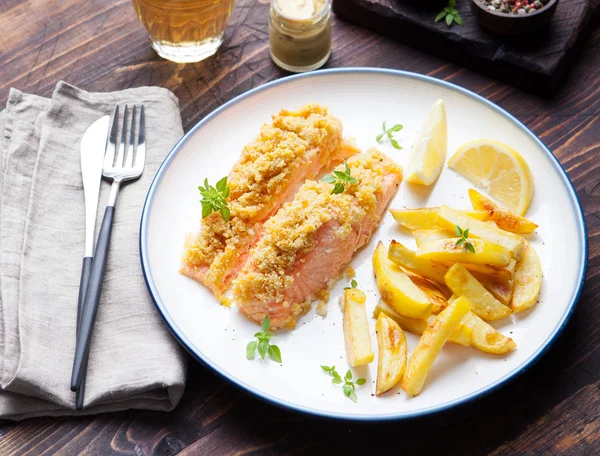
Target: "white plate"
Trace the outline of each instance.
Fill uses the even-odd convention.
[[[548,149],[531,131],[502,109],[474,93],[441,80],[401,71],[370,69],[338,69],[280,79],[239,96],[203,119],[177,144],[162,164],[149,191],[141,222],[140,250],[146,281],[160,313],[177,339],[198,359],[245,390],[279,405],[320,416],[362,420],[406,418],[442,410],[486,393],[520,373],[539,357],[562,329],[573,310],[585,276],[587,249],[585,226],[577,197],[563,169]],[[185,235],[198,229],[201,215],[197,186],[207,177],[212,184],[228,173],[246,143],[257,134],[261,125],[282,108],[295,108],[310,102],[320,102],[343,121],[345,136],[355,137],[361,149],[376,146],[375,137],[381,130],[382,121],[405,126],[396,136],[404,150],[397,150],[387,143],[378,147],[404,165],[413,139],[431,106],[440,97],[446,102],[449,132],[449,156],[466,140],[489,137],[506,143],[518,150],[528,162],[535,178],[535,194],[527,215],[541,227],[531,239],[543,265],[543,283],[539,304],[533,309],[493,325],[514,339],[518,348],[507,356],[494,356],[449,343],[434,364],[421,395],[410,399],[399,387],[379,398],[374,396],[376,362],[354,370],[368,382],[357,389],[358,403],[350,402],[318,366],[335,364],[341,374],[347,370],[340,311],[337,300],[347,282],[342,279],[332,291],[326,319],[316,316],[314,310],[301,319],[294,331],[277,334],[273,340],[282,350],[283,364],[262,360],[246,361],[245,347],[258,329],[234,308],[222,307],[204,287],[178,273]],[[390,207],[417,207],[445,204],[458,208],[470,208],[467,193],[470,183],[446,167],[436,185],[429,192],[403,182]],[[409,245],[414,241],[397,227],[388,213],[368,245],[352,259],[360,288],[368,294],[367,309],[372,310],[378,299],[371,266],[371,255],[379,239],[387,244],[393,238]],[[414,348],[418,337],[406,334],[410,351]],[[373,346],[375,350],[374,319],[371,324]]]

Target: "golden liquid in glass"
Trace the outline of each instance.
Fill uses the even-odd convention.
[[[153,46],[160,55],[171,60],[182,62],[198,61],[211,55],[217,50],[222,41],[223,34],[234,5],[234,0],[133,0],[134,7],[141,22],[150,37]]]

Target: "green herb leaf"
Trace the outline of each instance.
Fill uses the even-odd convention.
[[[339,378],[333,378],[332,381],[333,384],[341,384],[342,382],[343,381]]]
[[[376,138],[377,142],[381,142],[379,141],[384,137],[382,136],[387,136],[392,144],[397,150],[402,148],[393,137],[393,133],[397,132],[403,129],[403,127],[401,124],[397,124],[388,129],[386,127],[386,122],[384,121],[382,126],[383,132],[379,134]]]
[[[356,380],[356,384],[360,386],[364,385],[366,382],[367,381],[363,378],[359,378]]]
[[[281,353],[279,347],[275,345],[269,345],[268,348],[268,353],[270,358],[275,361],[279,363],[282,363]]]
[[[454,8],[456,5],[456,0],[449,0],[449,6]]]
[[[455,232],[457,236],[462,236],[463,234],[463,232],[461,228],[457,225],[455,225]]]
[[[463,240],[465,239],[461,238],[457,240],[455,244],[455,246],[459,246],[465,241]]]
[[[270,327],[270,319],[268,313],[264,318],[261,324],[261,327],[264,333],[267,333]]]
[[[262,340],[258,342],[258,347],[257,345],[258,352],[263,360],[267,352],[269,345],[268,341],[264,340]]]
[[[202,214],[202,218],[206,218],[213,212],[220,212],[223,219],[227,222],[229,221],[230,213],[226,199],[230,193],[230,189],[227,185],[227,177],[224,177],[217,182],[216,187],[210,186],[206,177],[204,181],[204,186],[199,186],[198,189],[201,195]]]
[[[332,190],[331,194],[339,194],[343,192],[345,188],[344,184],[337,182]]]
[[[334,175],[330,174],[326,175],[320,180],[323,182],[329,183],[331,184],[335,183],[337,179],[336,178]]]
[[[453,10],[451,7],[445,7],[444,10],[447,13],[452,14]]]
[[[475,253],[476,253],[475,249],[472,243],[471,243],[467,241],[469,234],[469,228],[465,229],[467,230],[463,230],[457,225],[455,225],[455,231],[458,236],[460,236],[460,238],[456,241],[455,246],[459,246],[463,244],[464,242],[466,250],[470,252]]]
[[[354,279],[352,279],[351,282],[351,286],[352,288],[356,288],[357,286],[357,281]]]
[[[446,22],[448,27],[450,27],[452,24],[454,17],[452,13],[448,13],[446,16]]]
[[[462,18],[458,12],[455,7],[456,5],[456,0],[449,0],[448,6],[445,7],[441,12],[437,14],[435,18],[435,22],[439,22],[445,18],[446,25],[449,27],[454,23],[461,25],[463,24]]]
[[[351,370],[348,370],[345,376],[345,377],[347,380],[351,380],[352,378],[352,374]]]
[[[246,351],[246,355],[248,360],[251,360],[255,358],[255,354],[257,349],[257,343],[256,341],[252,341],[247,344]]]
[[[341,380],[341,378],[338,372],[334,370],[332,372],[333,377],[337,378]]]
[[[474,246],[469,242],[466,242],[465,245],[466,249],[472,253],[476,253]]]
[[[439,22],[446,16],[447,12],[446,11],[442,11],[436,16],[435,21],[435,22]]]
[[[353,391],[350,385],[350,384],[345,383],[343,387],[343,391],[345,396],[349,397],[349,396],[352,392]]]
[[[462,18],[458,12],[456,12],[453,14],[454,18],[454,22],[458,24],[459,25],[463,25],[463,21]]]
[[[469,229],[468,227],[465,231],[464,229],[463,235],[465,239],[468,238],[469,234]]]
[[[357,397],[355,392],[353,391],[355,390],[351,390],[347,397],[354,402],[357,403]]]

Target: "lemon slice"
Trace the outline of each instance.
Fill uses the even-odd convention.
[[[439,99],[432,107],[412,147],[406,174],[409,182],[426,185],[430,185],[437,180],[445,162],[447,150],[447,127],[445,106],[443,100]]]
[[[497,141],[488,139],[483,139],[468,142],[462,145],[448,162],[448,166],[469,180],[477,186],[484,189],[495,199],[518,215],[524,215],[530,205],[534,189],[533,177],[527,164],[521,155],[510,147]]]

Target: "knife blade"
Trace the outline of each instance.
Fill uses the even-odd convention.
[[[85,205],[85,243],[77,310],[77,332],[79,331],[80,321],[85,294],[88,285],[93,259],[95,226],[105,150],[108,138],[109,116],[107,115],[97,120],[87,129],[82,138],[80,148],[80,156]],[[83,378],[76,396],[76,408],[81,409],[83,405],[85,379]]]

